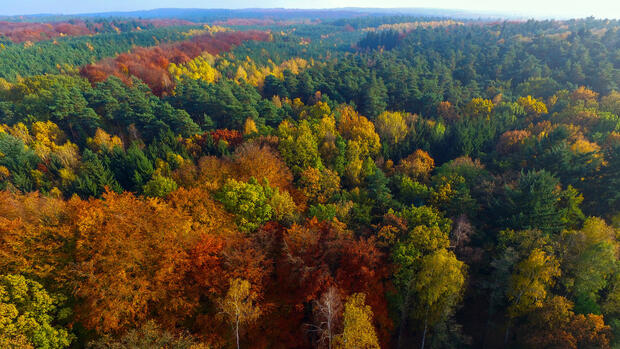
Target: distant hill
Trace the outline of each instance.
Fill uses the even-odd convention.
[[[473,19],[482,18],[488,19],[505,18],[517,18],[518,16],[503,13],[477,12],[462,10],[453,10],[426,8],[352,8],[314,9],[255,8],[245,9],[208,9],[186,8],[165,8],[125,12],[108,12],[64,15],[58,14],[44,14],[17,16],[0,16],[0,20],[32,22],[30,21],[45,21],[68,20],[74,18],[135,18],[148,19],[171,18],[182,19],[197,22],[207,22],[233,18],[266,18],[278,20],[303,19],[336,19],[366,16],[403,15],[425,17],[432,17],[469,18]]]

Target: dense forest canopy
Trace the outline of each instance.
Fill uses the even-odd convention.
[[[49,348],[620,348],[620,22],[616,20],[508,21],[439,17],[362,15],[358,12],[306,13],[290,20],[275,9],[273,13],[215,12],[209,20],[178,16],[173,19],[75,18],[49,23],[25,20],[0,23],[0,347]]]

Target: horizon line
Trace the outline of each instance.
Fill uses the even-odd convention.
[[[478,19],[482,18],[493,19],[533,19],[564,20],[594,18],[601,20],[618,20],[616,17],[607,18],[590,15],[579,17],[574,17],[563,15],[548,15],[529,13],[513,12],[509,12],[498,10],[481,10],[450,8],[418,7],[341,7],[309,8],[287,7],[258,7],[236,8],[212,7],[213,8],[190,7],[160,7],[156,8],[131,10],[115,10],[95,12],[63,13],[41,13],[19,14],[0,14],[0,18],[5,19],[19,17],[69,16],[84,16],[129,15],[133,13],[146,12],[152,12],[164,10],[202,10],[207,11],[211,10],[234,11],[255,11],[259,12],[273,10],[310,12],[315,11],[351,11],[369,14],[381,14],[382,11],[386,11],[385,15],[391,14],[398,15],[398,11],[430,10],[448,12],[452,12],[452,15],[471,15],[470,19]],[[450,17],[450,14],[436,14],[440,17]],[[413,13],[399,13],[403,15],[416,15]],[[389,11],[395,11],[390,14]],[[434,15],[425,15],[431,17]]]

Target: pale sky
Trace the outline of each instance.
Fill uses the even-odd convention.
[[[144,0],[0,0],[0,15],[35,14],[45,13],[54,14],[69,14],[118,11],[144,10],[158,8],[275,8],[337,8],[341,7],[426,8],[457,9],[476,11],[498,12],[531,16],[556,17],[583,17],[594,16],[600,18],[620,18],[620,0],[467,0],[315,0],[311,1],[291,0]]]

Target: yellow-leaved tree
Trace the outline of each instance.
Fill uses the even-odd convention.
[[[546,105],[541,101],[534,98],[528,95],[527,97],[521,97],[517,100],[517,104],[522,107],[528,115],[537,117],[548,112]]]
[[[553,285],[555,278],[560,276],[560,272],[559,264],[556,258],[539,248],[535,248],[525,259],[518,264],[515,271],[510,278],[510,284],[508,292],[508,298],[510,303],[508,310],[510,320],[515,318],[529,313],[534,310],[539,309],[543,306],[546,298],[548,288]],[[506,343],[508,340],[511,323],[509,322],[506,328],[505,339]]]
[[[393,112],[385,111],[378,116],[375,122],[376,129],[382,140],[392,145],[397,144],[404,139],[408,132],[408,129],[405,116],[400,112]]]
[[[464,111],[465,115],[478,117],[479,116],[484,116],[488,118],[492,112],[494,108],[493,102],[491,100],[480,98],[474,98],[465,106]]]
[[[371,307],[365,304],[365,293],[357,293],[348,297],[345,306],[343,319],[344,327],[344,332],[337,338],[335,347],[341,349],[371,349],[380,348],[378,340],[373,323],[373,313]]]
[[[235,336],[237,349],[240,349],[240,331],[241,327],[253,322],[260,316],[260,310],[256,302],[256,293],[252,291],[250,282],[246,280],[237,278],[230,280],[230,286],[225,297],[220,302],[221,313],[225,316],[232,328]]]
[[[180,80],[188,78],[194,80],[202,80],[211,83],[219,79],[220,73],[213,66],[215,61],[215,57],[207,53],[203,53],[203,54],[184,64],[178,65],[171,63],[168,69],[170,73],[175,79]]]
[[[417,150],[405,158],[401,160],[397,167],[397,171],[401,173],[419,181],[428,181],[431,172],[434,168],[434,159],[426,152],[418,148]]]
[[[433,325],[452,310],[460,300],[465,279],[465,268],[464,263],[458,260],[453,252],[443,249],[438,249],[433,253],[423,257],[421,261],[420,270],[413,286],[419,299],[418,304],[419,308],[417,312],[423,321],[424,325],[421,347],[423,349],[425,345],[426,334],[429,326]]]
[[[343,137],[348,140],[358,142],[362,153],[363,157],[377,155],[381,147],[379,135],[375,131],[375,125],[365,117],[361,115],[350,106],[341,106],[338,110],[341,115],[338,126],[338,130]]]
[[[509,308],[510,315],[514,317],[522,315],[534,309],[541,307],[543,302],[546,297],[548,287],[552,285],[555,277],[560,275],[559,263],[556,258],[537,248],[532,251],[528,257],[517,265],[516,271],[512,276],[510,282],[510,289],[508,295],[511,304]]]
[[[258,130],[255,122],[252,118],[248,117],[245,121],[244,125],[243,132],[244,135],[248,135],[253,134],[258,132]]]

